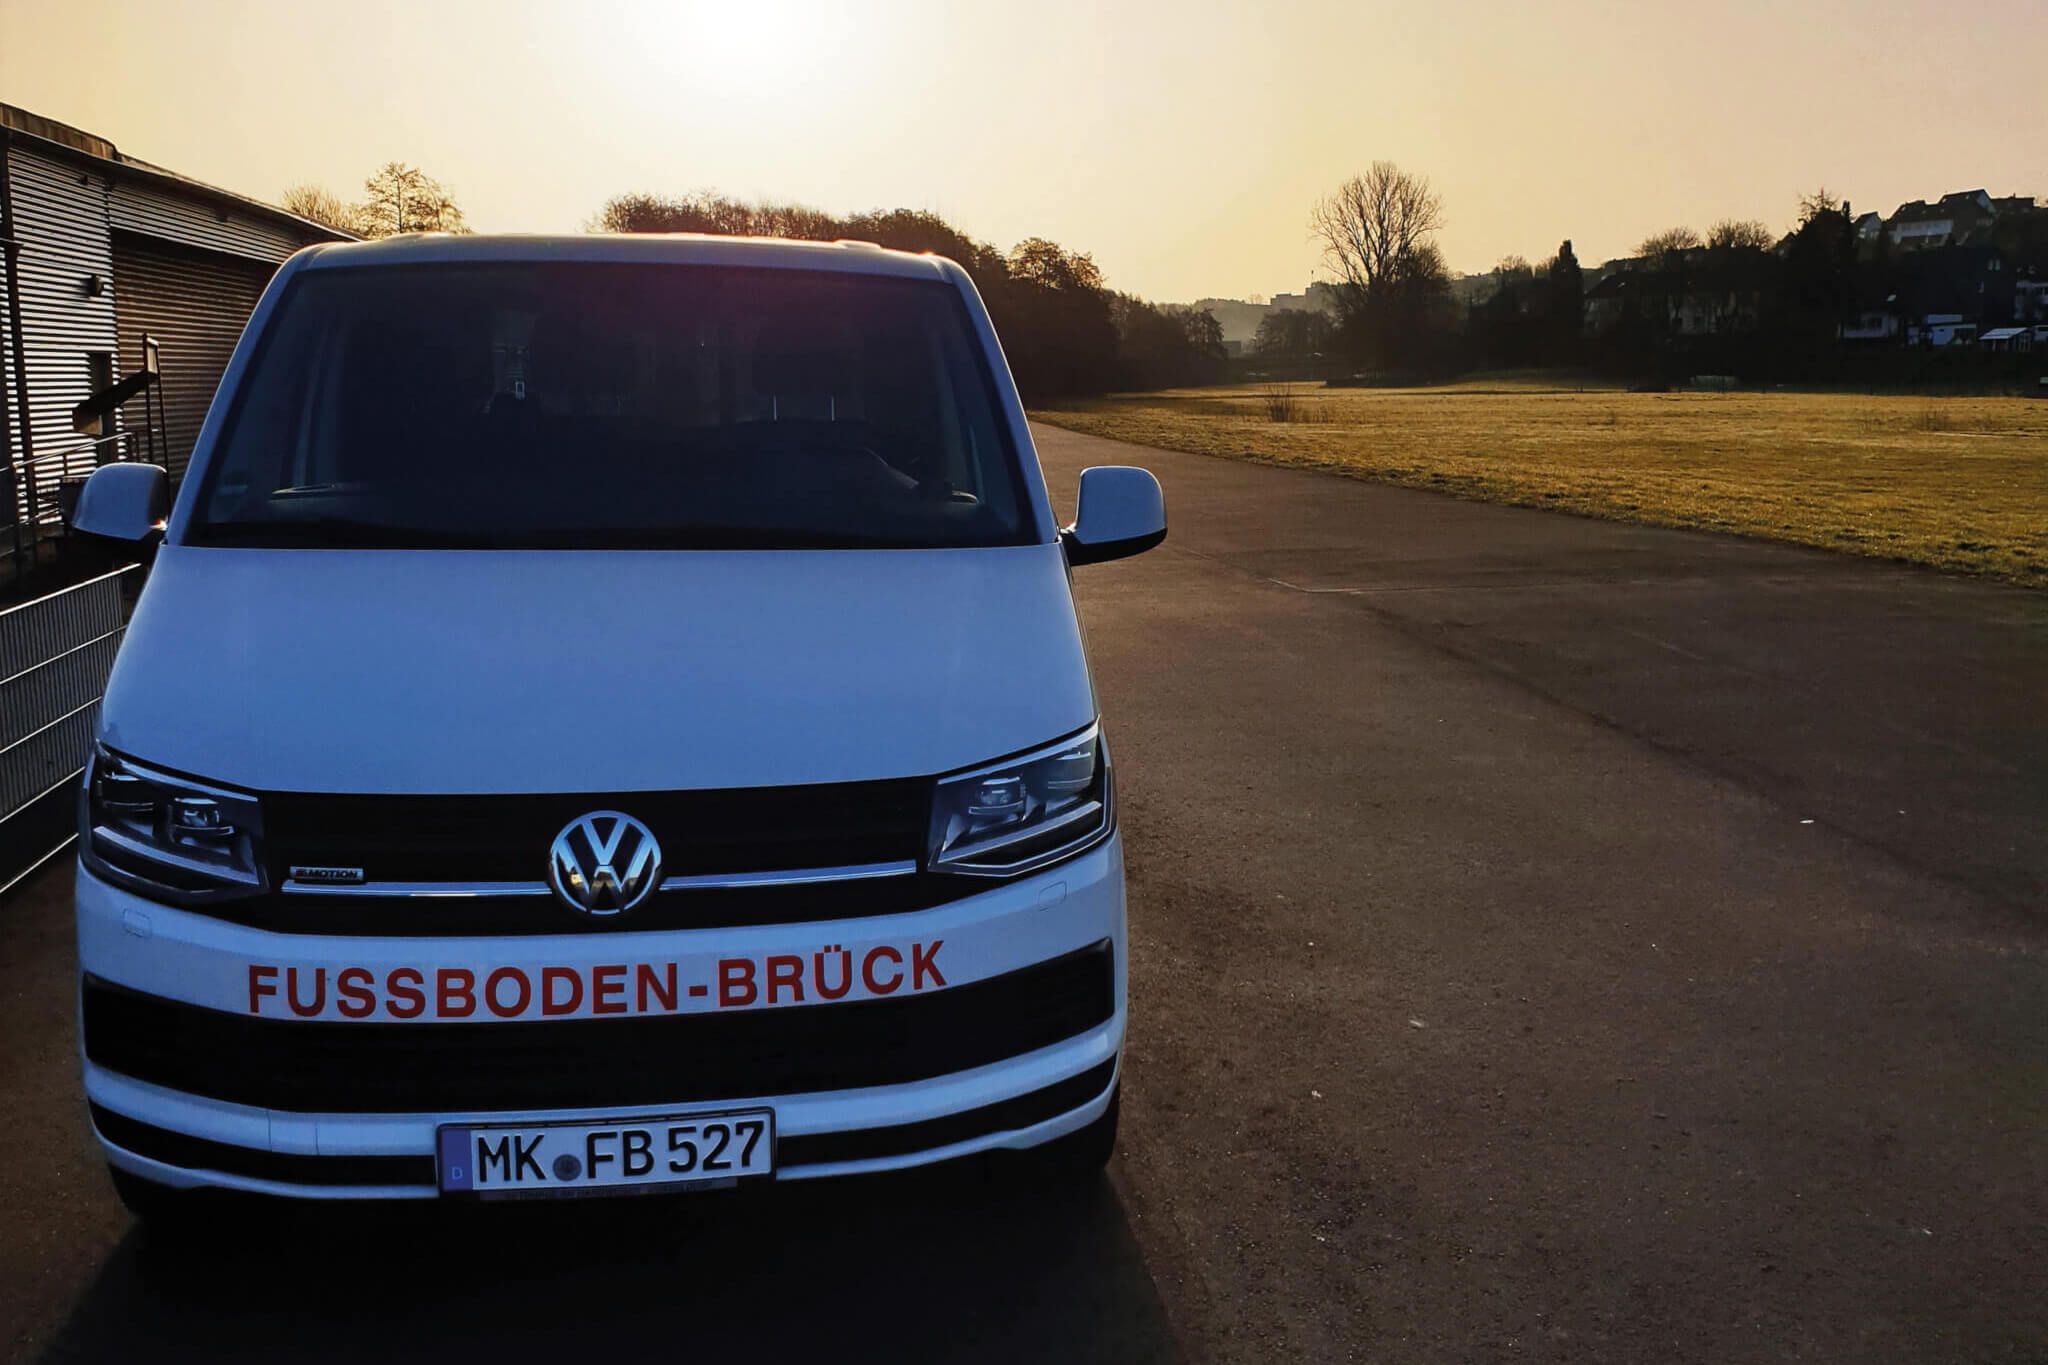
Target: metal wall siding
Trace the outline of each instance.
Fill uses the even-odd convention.
[[[149,184],[120,181],[113,186],[109,219],[113,230],[137,233],[210,251],[226,253],[276,265],[316,238],[285,225],[260,222],[225,209],[174,197]]]
[[[16,236],[22,244],[17,264],[28,393],[28,425],[38,458],[77,448],[85,439],[73,430],[69,413],[91,390],[87,353],[116,350],[116,335],[106,177],[14,146],[9,163]],[[88,293],[88,280],[96,275],[103,285],[97,297]],[[80,456],[80,470],[91,468],[90,453]],[[44,476],[54,472],[48,464],[39,467]]]
[[[155,455],[177,477],[183,473],[217,387],[245,325],[274,269],[271,263],[165,246],[125,233],[114,239],[114,270],[119,296],[119,369],[124,375],[143,368],[143,335],[158,340],[161,368],[159,383],[166,439]],[[140,398],[124,409],[124,420],[137,428],[144,424],[144,403]]]
[[[0,249],[0,460],[12,461],[21,458],[19,434],[15,428],[12,335],[7,305],[8,293],[4,249]],[[7,489],[0,485],[0,527],[9,524],[15,515],[15,505],[6,500]],[[0,156],[6,155],[5,149],[0,149]]]

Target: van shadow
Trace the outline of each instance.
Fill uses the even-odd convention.
[[[686,1197],[576,1203],[352,1210],[235,1209],[201,1234],[129,1231],[50,1345],[43,1360],[393,1361],[723,1358],[774,1361],[799,1357],[899,1361],[1164,1361],[1176,1358],[1158,1297],[1114,1189],[1106,1179],[1063,1188],[1021,1181],[992,1161],[933,1171]]]

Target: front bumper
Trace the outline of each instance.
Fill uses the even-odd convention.
[[[698,1108],[774,1107],[781,1179],[898,1169],[996,1148],[1028,1148],[1087,1125],[1109,1105],[1125,1026],[1125,932],[1121,843],[1116,837],[1068,863],[932,909],[853,920],[646,933],[596,932],[510,938],[372,938],[273,933],[147,902],[80,871],[77,886],[85,1086],[96,1130],[113,1164],[159,1183],[318,1198],[434,1198],[434,1133],[441,1123],[650,1116]],[[774,963],[817,964],[843,953],[857,964],[879,953],[875,995],[859,979],[821,1005],[816,991],[764,990]],[[1076,982],[1082,961],[1095,961],[1099,1006],[1012,1024],[1038,981]],[[538,986],[549,972],[587,984],[574,1008],[544,1008]],[[602,1067],[614,1044],[655,1049],[609,1082]],[[383,994],[381,986],[414,971],[427,983],[425,1013],[412,1013],[414,993]],[[447,1014],[431,986],[439,969],[464,978]],[[730,984],[751,960],[752,997]],[[141,1015],[106,1008],[108,999],[142,1004]],[[563,1103],[551,1103],[548,1076],[560,1075]],[[570,1050],[555,1057],[530,1052],[534,1043]],[[910,979],[912,957],[932,968]],[[393,1089],[394,1067],[413,1080]]]

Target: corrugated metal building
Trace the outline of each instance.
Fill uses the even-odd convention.
[[[64,477],[78,477],[110,451],[74,429],[73,410],[85,397],[145,368],[145,337],[156,345],[158,378],[154,394],[130,400],[101,434],[127,433],[118,444],[129,458],[151,457],[181,475],[221,374],[260,291],[282,261],[303,246],[349,236],[271,206],[127,157],[104,139],[0,103],[0,421],[0,540],[14,527],[55,518],[54,490]],[[32,473],[39,495],[31,508],[26,494]]]

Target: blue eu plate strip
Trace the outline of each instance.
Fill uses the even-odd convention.
[[[462,1128],[442,1128],[438,1134],[441,1188],[448,1191],[469,1191],[474,1189],[470,1130]]]

